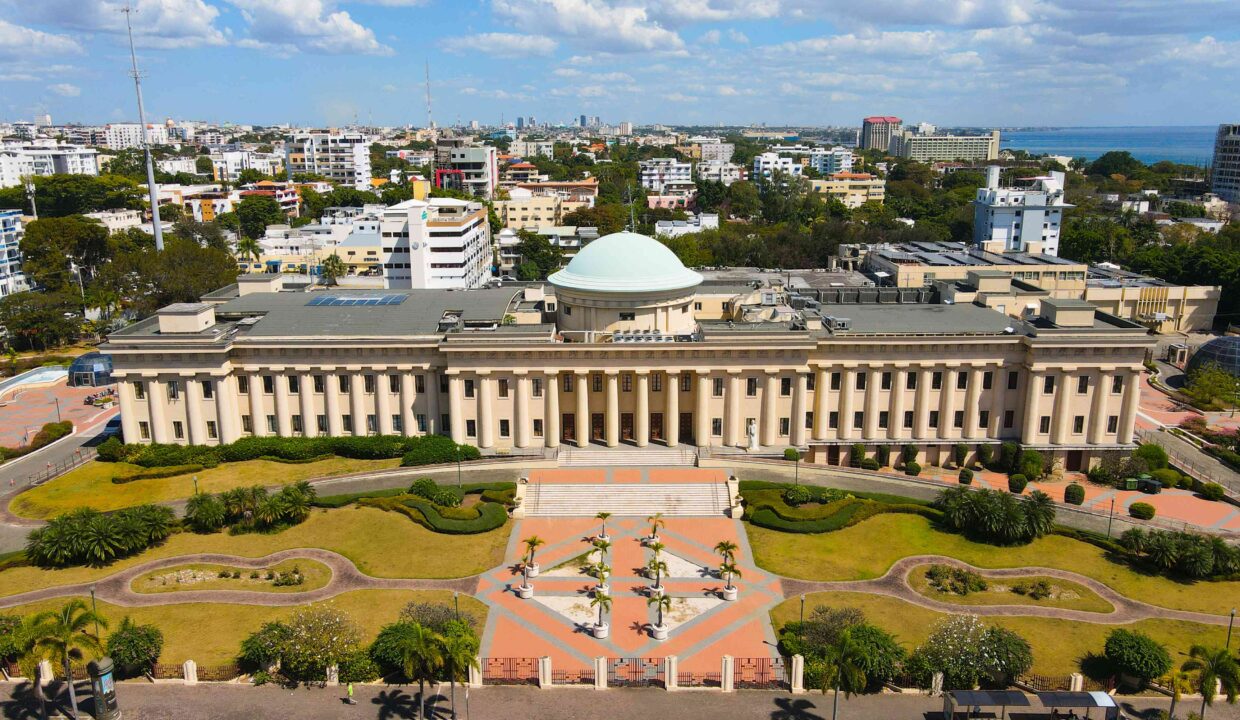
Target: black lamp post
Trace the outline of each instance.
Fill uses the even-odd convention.
[[[1230,616],[1226,641],[1225,648],[1229,650],[1230,648],[1230,640],[1232,635],[1232,631],[1237,611],[1234,607],[1230,612]]]

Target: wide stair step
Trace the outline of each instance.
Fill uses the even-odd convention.
[[[730,505],[726,483],[662,484],[553,484],[531,483],[526,490],[524,503],[526,516],[590,516],[600,512],[609,512],[617,516],[647,516],[661,512],[666,516],[723,516]]]
[[[697,461],[697,450],[692,446],[679,446],[670,448],[661,446],[648,446],[643,448],[624,446],[614,448],[596,447],[579,448],[566,446],[560,448],[558,456],[559,466],[568,467],[664,466],[695,466]]]

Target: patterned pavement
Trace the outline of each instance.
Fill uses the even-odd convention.
[[[25,444],[45,423],[58,421],[57,402],[59,402],[59,419],[71,421],[79,428],[93,423],[104,416],[116,413],[117,409],[103,410],[83,403],[85,397],[99,392],[99,388],[87,387],[68,387],[64,379],[54,384],[43,387],[19,390],[6,395],[0,402],[0,446],[14,448]]]

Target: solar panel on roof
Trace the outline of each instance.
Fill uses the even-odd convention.
[[[305,304],[309,306],[331,306],[335,307],[346,306],[381,306],[401,304],[408,296],[401,294],[392,294],[380,296],[362,296],[346,297],[331,295],[318,295]]]

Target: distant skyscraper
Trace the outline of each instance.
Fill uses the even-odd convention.
[[[1240,124],[1221,124],[1218,129],[1214,151],[1212,168],[1213,190],[1223,200],[1234,203],[1240,203]]]
[[[518,116],[516,120],[516,129],[519,130],[523,129],[525,126],[525,118],[522,116]]]
[[[587,126],[588,122],[587,116],[583,114],[579,118],[579,126],[583,128]]]
[[[861,140],[863,149],[875,149],[887,151],[891,138],[900,128],[902,122],[900,118],[892,116],[873,116],[863,119]]]

